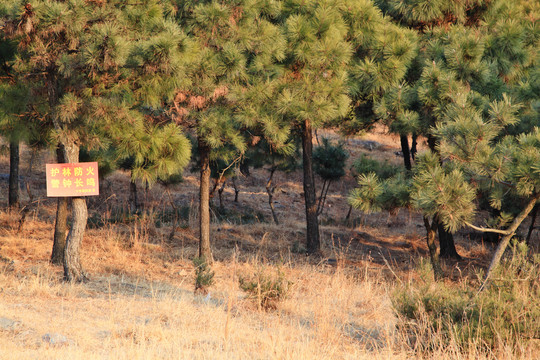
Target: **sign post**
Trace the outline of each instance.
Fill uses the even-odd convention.
[[[47,197],[70,197],[93,196],[99,195],[98,167],[97,162],[87,162],[83,163],[72,163],[46,164]]]

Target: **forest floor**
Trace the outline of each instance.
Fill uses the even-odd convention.
[[[139,197],[145,207],[144,216],[129,215],[129,173],[117,171],[102,181],[100,197],[88,198],[89,222],[82,247],[82,262],[91,279],[82,285],[62,282],[62,268],[49,263],[57,200],[46,197],[44,164],[55,159],[48,150],[33,154],[23,150],[21,172],[24,182],[21,203],[30,209],[22,225],[19,212],[0,211],[0,359],[156,359],[322,359],[409,358],[415,354],[409,335],[397,330],[398,317],[392,307],[392,294],[398,287],[417,281],[427,257],[424,228],[421,214],[405,209],[395,214],[364,214],[354,210],[347,225],[344,220],[349,209],[346,198],[356,184],[351,172],[331,186],[325,210],[320,218],[322,246],[321,255],[308,257],[300,251],[305,241],[305,227],[301,171],[288,174],[276,173],[274,182],[278,184],[274,198],[280,225],[273,224],[265,188],[268,172],[264,169],[252,170],[250,177],[239,177],[239,202],[234,202],[234,190],[229,186],[224,189],[223,210],[214,197],[212,232],[215,280],[207,295],[195,295],[193,258],[198,252],[197,207],[197,174],[187,172],[182,183],[167,187],[157,184],[147,190],[139,185]],[[475,239],[474,234],[463,232],[456,235],[457,250],[464,259],[443,261],[448,283],[474,276],[488,264],[495,245]],[[290,282],[289,295],[270,311],[261,311],[239,288],[237,279],[259,272],[281,275]],[[362,154],[401,165],[399,140],[380,129],[374,133],[345,140],[351,163]],[[2,180],[0,187],[0,208],[7,208],[7,180]],[[456,358],[452,352],[442,349],[431,354],[433,358]],[[0,159],[0,173],[8,174],[8,160],[5,156]],[[336,133],[325,131],[317,135],[337,139]],[[539,244],[540,233],[536,231],[532,242]]]

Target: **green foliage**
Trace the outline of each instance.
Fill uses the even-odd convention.
[[[322,145],[315,148],[313,152],[313,165],[315,173],[325,180],[332,181],[337,180],[345,175],[345,163],[349,156],[344,148],[342,143],[333,146],[327,138],[322,138]]]
[[[219,222],[240,225],[252,224],[257,223],[265,223],[265,217],[263,213],[252,208],[248,207],[243,207],[241,210],[229,209],[221,207],[213,207],[213,213],[216,217]]]
[[[192,260],[195,267],[195,292],[204,294],[208,292],[208,287],[214,284],[214,277],[215,273],[212,270],[210,266],[204,257],[196,257]]]
[[[358,187],[352,190],[348,198],[349,204],[355,208],[368,213],[383,211],[395,212],[401,208],[410,206],[410,195],[411,179],[405,177],[400,173],[395,176],[382,180],[374,173],[372,172],[367,174],[363,174],[358,177]]]
[[[255,274],[248,276],[239,276],[239,285],[241,289],[247,293],[249,299],[253,300],[257,305],[259,309],[268,310],[276,308],[278,302],[286,297],[293,283],[286,279],[284,273],[278,269],[277,273],[273,273],[270,269],[260,268]]]
[[[12,82],[33,96],[26,98],[25,107],[33,110],[33,116],[27,117],[29,126],[39,125],[42,133],[52,133],[54,146],[57,142],[83,144],[88,151],[115,151],[115,158],[133,157],[132,176],[152,184],[159,177],[177,173],[189,162],[190,147],[179,126],[172,121],[171,117],[159,110],[164,100],[170,99],[185,80],[186,62],[189,58],[189,42],[179,27],[165,17],[160,4],[150,0],[136,3],[109,1],[100,6],[87,2],[34,1],[25,8],[26,1],[17,1],[9,8],[3,4],[2,19],[8,38],[17,44],[17,55],[12,63]]]
[[[527,246],[522,243],[514,243],[509,257],[501,264],[496,272],[492,285],[487,291],[477,294],[471,284],[464,282],[460,284],[449,284],[441,282],[434,282],[428,272],[424,272],[421,282],[398,290],[393,295],[392,300],[394,307],[399,315],[403,316],[401,326],[420,337],[415,340],[420,351],[430,353],[433,336],[439,336],[444,344],[455,342],[467,352],[468,347],[478,346],[488,351],[503,343],[518,354],[520,348],[540,335],[540,325],[537,320],[540,316],[540,304],[537,300],[540,295],[540,257],[537,255],[531,258],[527,253]]]
[[[401,208],[410,206],[410,197],[411,179],[407,177],[402,168],[388,163],[388,161],[380,162],[362,154],[361,157],[354,162],[353,167],[356,173],[360,174],[358,177],[358,187],[352,190],[348,198],[349,204],[355,208],[368,213],[373,212],[386,211],[395,212]]]
[[[243,160],[243,164],[248,167],[259,168],[269,165],[271,171],[273,169],[289,173],[296,170],[301,166],[299,159],[302,157],[299,152],[300,147],[298,138],[291,138],[281,146],[277,147],[272,145],[267,139],[262,138],[248,148]]]
[[[401,170],[401,168],[391,164],[386,160],[384,162],[380,162],[364,154],[362,154],[359,159],[355,160],[353,164],[353,170],[358,174],[362,174],[375,173],[378,177],[382,179],[386,179],[398,174]]]

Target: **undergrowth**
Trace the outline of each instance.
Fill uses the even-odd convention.
[[[514,243],[509,255],[500,265],[489,288],[481,293],[477,293],[478,281],[463,281],[457,284],[448,282],[436,282],[432,280],[431,272],[426,263],[421,271],[421,281],[395,291],[392,300],[394,308],[401,317],[401,330],[407,332],[411,347],[422,354],[429,354],[451,345],[457,346],[460,353],[480,352],[486,354],[492,354],[503,348],[518,356],[534,342],[540,338],[540,255],[529,256],[525,243]],[[483,274],[478,274],[480,280]]]
[[[253,300],[256,304],[259,310],[268,310],[275,309],[278,303],[286,297],[292,284],[291,282],[286,279],[284,274],[279,268],[274,272],[273,270],[265,268],[261,268],[254,274],[239,277],[239,285],[242,290],[247,293],[249,299]]]

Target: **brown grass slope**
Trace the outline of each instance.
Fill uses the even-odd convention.
[[[326,209],[321,217],[323,247],[322,256],[308,257],[296,251],[304,242],[304,215],[300,173],[277,174],[276,208],[282,224],[273,225],[264,188],[267,173],[264,169],[253,171],[251,177],[240,179],[240,202],[233,203],[234,191],[229,187],[224,191],[226,212],[215,211],[215,217],[226,214],[212,225],[216,280],[207,296],[193,296],[194,269],[191,260],[197,254],[196,209],[197,180],[194,174],[187,173],[183,183],[166,189],[158,184],[147,191],[139,187],[146,209],[144,216],[127,215],[128,174],[118,171],[103,181],[100,198],[88,198],[90,221],[82,249],[82,260],[92,279],[86,284],[68,284],[61,281],[62,269],[49,264],[56,202],[45,195],[44,164],[54,158],[48,153],[31,154],[24,150],[21,170],[34,201],[19,232],[19,212],[0,211],[0,317],[12,321],[0,326],[0,359],[307,359],[407,358],[420,356],[411,345],[410,334],[400,332],[390,299],[395,288],[417,280],[416,263],[427,254],[421,216],[405,209],[394,215],[353,213],[353,227],[342,224],[348,209],[346,196],[356,183],[350,175],[331,187]],[[239,289],[237,277],[262,270],[275,273],[280,270],[292,285],[287,297],[271,312],[260,311]],[[472,241],[459,235],[456,243],[464,261],[444,263],[450,281],[460,281],[485,266],[493,246]],[[401,163],[393,153],[399,149],[396,139],[381,132],[362,139],[349,139],[347,146],[353,160],[363,153]],[[489,358],[494,354],[462,352],[458,347],[434,347],[431,358]],[[172,230],[171,201],[184,213]],[[5,210],[7,201],[7,184],[5,180],[0,185],[0,207]],[[496,354],[501,358],[511,358],[514,353],[504,347]],[[0,173],[7,173],[8,165],[5,156],[0,163]],[[376,150],[363,145],[366,141],[377,141]],[[22,203],[27,204],[30,197],[23,188]],[[318,135],[337,137],[332,131]],[[521,353],[533,357],[532,349]]]

